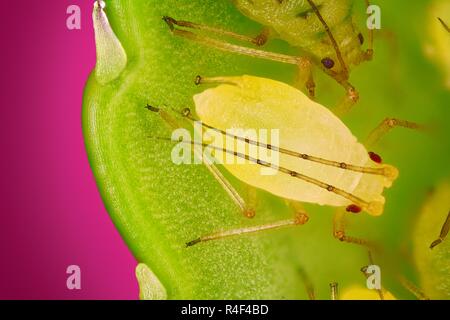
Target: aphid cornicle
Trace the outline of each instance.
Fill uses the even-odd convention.
[[[186,21],[176,20],[169,16],[164,17],[174,34],[226,51],[291,64],[298,65],[300,77],[311,97],[314,97],[315,85],[312,74],[313,65],[319,68],[334,79],[346,89],[347,93],[345,98],[335,110],[339,113],[346,112],[359,98],[357,91],[348,81],[351,69],[362,62],[371,60],[373,56],[373,30],[368,31],[369,36],[368,49],[363,50],[364,38],[363,33],[359,32],[352,15],[353,0],[231,0],[238,10],[251,19],[261,23],[264,27],[263,31],[257,36],[253,38],[217,28]],[[260,50],[234,44],[189,31],[189,29],[202,31],[250,43],[257,46],[262,46],[271,38],[279,38],[284,40],[294,47],[299,49],[300,53],[298,57]],[[369,0],[364,1],[369,8]]]
[[[279,162],[275,165],[259,158],[227,149],[223,144],[224,139],[215,139],[207,144],[200,142],[171,140],[183,144],[200,145],[218,152],[231,154],[235,161],[223,163],[224,167],[233,175],[251,187],[265,190],[290,202],[297,214],[295,219],[262,226],[221,232],[213,234],[191,241],[188,245],[244,233],[249,233],[292,225],[302,225],[308,221],[306,213],[295,204],[305,202],[346,208],[348,212],[356,213],[363,210],[372,215],[377,216],[383,213],[385,200],[382,194],[385,188],[389,188],[398,176],[398,170],[390,165],[379,163],[382,159],[368,152],[338,117],[325,107],[315,102],[299,90],[284,83],[273,80],[251,76],[240,77],[196,78],[198,84],[220,84],[193,97],[199,119],[195,118],[189,109],[184,109],[180,114],[192,121],[200,120],[203,126],[223,136],[230,135],[227,130],[233,128],[279,130],[279,145],[265,144],[257,139],[253,140],[245,136],[232,135],[234,139],[279,153]],[[384,134],[394,127],[419,128],[416,124],[407,121],[395,119],[386,119],[368,136],[371,143],[375,142]],[[362,240],[346,236],[344,230],[335,230],[335,235],[339,240],[359,244],[367,244]],[[148,106],[149,110],[159,113],[166,122],[174,123],[163,109]],[[261,166],[276,168],[275,175],[261,175]],[[233,188],[221,176],[219,180],[225,188]],[[248,160],[243,164],[238,162],[238,158]],[[237,192],[233,191],[228,193],[234,196]],[[221,174],[212,172],[216,177]]]

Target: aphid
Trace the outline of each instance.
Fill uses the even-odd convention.
[[[449,232],[450,228],[450,210],[445,221],[441,229],[440,234],[437,240],[433,241],[430,246],[430,249],[432,249],[436,246],[443,242],[447,236]]]
[[[450,57],[449,53],[450,49],[450,29],[449,25],[450,21],[450,2],[446,0],[434,0],[430,5],[427,13],[427,17],[425,25],[426,31],[426,41],[424,45],[425,52],[430,59],[435,63],[444,75],[445,87],[450,90]]]
[[[341,113],[346,112],[360,97],[355,89],[349,82],[349,76],[353,67],[373,58],[373,29],[369,29],[368,49],[363,50],[364,36],[358,29],[353,20],[352,10],[353,0],[329,0],[325,1],[311,0],[233,0],[232,2],[240,12],[249,18],[262,24],[264,28],[260,34],[254,38],[218,28],[186,21],[179,21],[167,16],[163,18],[174,34],[222,50],[269,60],[296,65],[310,96],[315,97],[315,84],[312,73],[314,66],[320,69],[343,86],[347,94],[335,111]],[[300,56],[290,56],[237,45],[186,30],[192,29],[230,38],[262,47],[270,38],[281,38],[300,51]],[[365,1],[368,10],[370,5],[368,0]]]
[[[377,216],[382,214],[385,200],[382,194],[385,188],[389,188],[398,176],[398,170],[390,165],[377,163],[371,159],[366,149],[353,135],[343,122],[328,109],[310,99],[298,89],[274,80],[249,76],[240,77],[210,78],[197,78],[198,83],[222,83],[218,86],[207,90],[193,97],[198,115],[203,126],[222,136],[230,136],[237,141],[279,153],[279,163],[275,164],[239,152],[228,150],[218,141],[207,144],[190,141],[181,141],[180,143],[200,145],[218,152],[228,153],[237,158],[246,159],[246,163],[240,165],[237,161],[222,164],[231,174],[251,187],[262,189],[285,199],[291,203],[306,202],[345,208],[351,212],[365,211],[372,215]],[[261,226],[214,233],[189,242],[188,246],[201,242],[247,233],[293,225],[301,225],[307,222],[307,215],[299,206],[293,205],[296,215],[294,219]],[[232,135],[226,131],[228,128],[279,129],[280,145],[273,145],[241,136]],[[394,119],[387,119],[383,123],[411,128],[417,126],[410,122]],[[380,124],[371,135],[379,138],[391,128]],[[338,239],[343,241],[364,244],[346,236],[344,230],[339,230]],[[261,175],[260,167],[270,167],[277,170],[274,175]],[[190,109],[184,109],[181,115],[192,121],[198,120],[191,115]],[[150,111],[159,112],[163,118],[167,118],[167,114],[159,108],[149,107]]]

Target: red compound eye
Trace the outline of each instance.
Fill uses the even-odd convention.
[[[370,159],[376,163],[380,164],[382,163],[382,159],[381,156],[373,152],[369,152],[369,155]]]
[[[349,205],[346,209],[347,212],[356,213],[360,213],[362,210],[362,208],[356,205],[352,204],[353,205]]]

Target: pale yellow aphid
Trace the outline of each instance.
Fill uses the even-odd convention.
[[[427,33],[427,40],[425,44],[425,51],[429,58],[432,59],[441,70],[444,75],[445,86],[450,90],[450,33],[448,29],[450,22],[450,1],[446,0],[435,0],[428,10],[426,23]]]
[[[376,216],[382,214],[385,200],[382,194],[384,189],[390,187],[398,175],[397,169],[389,165],[380,165],[371,160],[366,149],[356,138],[341,120],[328,109],[310,99],[298,89],[277,81],[250,76],[217,78],[212,81],[223,83],[194,96],[196,112],[203,123],[223,131],[233,128],[279,130],[280,149],[285,149],[289,154],[279,152],[279,171],[274,175],[261,175],[260,167],[251,161],[244,164],[224,164],[225,168],[238,179],[252,186],[259,188],[286,199],[332,206],[343,206],[356,205],[370,214]],[[223,148],[222,144],[216,145],[217,149]]]
[[[380,300],[380,296],[377,290],[373,290],[359,286],[355,285],[348,288],[344,289],[340,297],[342,301],[343,300]],[[397,300],[389,291],[383,290],[383,300]]]

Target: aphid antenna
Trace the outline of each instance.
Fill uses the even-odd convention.
[[[251,157],[251,156],[234,151],[200,142],[179,140],[180,141],[175,141],[169,138],[161,138],[162,140],[174,142],[191,144],[193,146],[202,146],[202,147],[221,152],[230,154],[255,164],[273,169],[319,187],[342,197],[346,199],[370,213],[377,215],[383,210],[383,204],[376,201],[368,202],[350,193],[321,181],[292,170],[272,164],[260,159]]]
[[[192,122],[201,122],[201,125],[205,128],[213,130],[224,135],[243,142],[277,152],[308,161],[319,163],[324,165],[361,173],[377,175],[381,175],[391,180],[396,180],[398,173],[396,169],[390,166],[386,165],[380,168],[368,167],[364,167],[325,159],[298,152],[293,151],[269,144],[266,144],[243,137],[238,136],[204,123],[193,117],[189,108],[185,108],[180,112],[178,112]]]
[[[450,28],[440,17],[436,18],[438,19],[446,31],[450,33]]]
[[[339,300],[338,284],[337,282],[333,282],[329,284],[330,288],[331,300]]]

